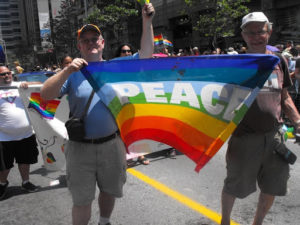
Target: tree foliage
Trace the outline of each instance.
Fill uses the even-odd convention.
[[[234,36],[235,30],[238,26],[240,22],[241,17],[248,13],[249,9],[246,4],[251,0],[184,0],[187,6],[187,10],[191,13],[195,8],[200,9],[200,13],[194,16],[195,23],[194,24],[193,29],[200,32],[201,35],[212,38],[214,43],[219,37],[227,37]]]
[[[76,40],[76,28],[74,24],[74,9],[70,1],[71,0],[62,0],[60,9],[58,12],[58,16],[56,16],[53,20],[53,31],[54,41],[56,48],[57,51],[61,53],[65,51],[67,53],[71,55],[73,55],[76,50],[75,46]]]
[[[84,22],[96,24],[102,29],[106,32],[109,33],[109,32],[114,34],[114,38],[118,39],[120,35],[127,27],[124,26],[124,22],[128,21],[130,17],[138,15],[138,11],[136,8],[136,2],[133,0],[101,0],[93,10],[88,16]]]

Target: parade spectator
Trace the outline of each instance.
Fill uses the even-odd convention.
[[[286,43],[286,47],[283,52],[289,52],[291,48],[295,47],[294,46],[294,44],[292,40],[288,40]]]
[[[198,47],[194,46],[196,47],[192,47],[194,48],[192,49],[195,56],[196,54],[196,56],[200,55],[200,51],[199,51]]]
[[[222,54],[221,48],[218,48],[217,46],[216,50],[218,55],[221,54]]]
[[[247,52],[247,48],[245,46],[241,46],[239,53],[240,54],[246,54]]]
[[[183,50],[183,52],[182,56],[190,56],[194,55],[193,51],[191,47],[185,47]]]
[[[17,61],[14,62],[15,65],[16,73],[19,74],[23,73],[24,69],[21,67],[19,62]]]
[[[61,69],[63,69],[68,66],[72,63],[73,59],[71,56],[67,55],[68,56],[63,57],[61,61]]]
[[[282,44],[276,44],[275,46],[278,50],[279,53],[282,53],[284,49],[284,45]]]
[[[18,168],[21,176],[22,181],[21,188],[28,192],[34,192],[38,190],[38,187],[31,183],[29,179],[30,164],[35,164],[38,160],[38,152],[36,139],[24,108],[24,106],[20,97],[17,89],[4,89],[0,91],[0,168],[0,199],[4,199],[9,183],[7,179],[11,169],[14,165],[14,160],[18,164]],[[10,87],[12,86],[16,86],[20,88],[28,88],[28,84],[38,84],[39,82],[13,82],[12,72],[5,66],[0,66],[0,86]]]
[[[272,73],[273,82],[267,82],[234,132],[228,144],[228,148],[226,157],[227,167],[227,176],[225,180],[222,195],[222,225],[229,225],[231,212],[236,198],[244,198],[256,191],[256,182],[261,190],[253,223],[253,225],[261,225],[266,215],[273,204],[275,196],[284,196],[287,191],[287,183],[289,176],[289,164],[280,155],[277,150],[280,146],[285,150],[283,134],[280,129],[283,122],[281,117],[283,111],[294,124],[296,132],[300,132],[300,116],[291,98],[288,93],[287,89],[291,84],[290,78],[285,61],[281,59],[280,63],[276,67]],[[272,30],[272,25],[266,16],[261,12],[252,12],[243,17],[241,26],[242,32],[242,36],[248,47],[247,53],[252,54],[268,54],[273,55],[276,54],[266,49]]]
[[[98,200],[100,211],[100,225],[109,225],[110,217],[114,207],[116,197],[122,197],[123,193],[123,186],[126,180],[126,170],[125,147],[119,134],[117,125],[111,113],[102,102],[98,95],[94,95],[86,115],[84,119],[86,135],[81,142],[69,140],[66,145],[65,149],[68,187],[71,193],[73,201],[72,214],[73,225],[87,225],[90,219],[92,202],[95,197],[96,183],[100,190]],[[91,62],[99,62],[104,60],[102,56],[105,42],[100,29],[96,25],[88,24],[79,29],[77,38],[78,40],[77,46],[83,58],[75,58],[69,66],[65,67],[62,71],[46,80],[40,93],[44,99],[51,99],[68,93],[70,110],[72,115],[78,118],[82,115],[89,98],[92,92],[92,88],[79,69]],[[144,5],[142,9],[143,27],[141,42],[141,48],[138,55],[126,57],[126,59],[135,58],[148,58],[152,57],[154,46],[154,39],[153,34],[152,21],[154,14],[154,9],[151,3]],[[122,60],[121,57],[116,60]],[[101,155],[100,158],[95,155]]]
[[[235,50],[233,47],[229,47],[227,53],[227,54],[232,55],[236,55],[239,53],[236,51]]]
[[[126,43],[122,43],[124,44],[121,44],[118,48],[116,52],[115,57],[119,57],[130,56],[134,54],[134,52],[133,48],[130,44]]]

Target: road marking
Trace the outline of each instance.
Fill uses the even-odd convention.
[[[219,213],[212,211],[214,210],[209,209],[202,205],[183,195],[178,192],[175,191],[163,184],[155,180],[136,170],[131,168],[127,169],[127,171],[132,175],[162,192],[190,208],[198,212],[218,224],[222,223],[221,222],[221,216]],[[240,224],[236,222],[232,220],[231,220],[231,225],[238,225]]]

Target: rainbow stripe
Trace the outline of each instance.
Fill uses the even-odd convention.
[[[168,41],[170,40],[164,39],[163,42],[163,44],[168,46],[173,47],[173,46],[172,42]]]
[[[159,45],[163,44],[164,39],[163,38],[162,34],[154,36],[154,43],[155,45]]]
[[[32,92],[29,100],[29,104],[28,108],[32,108],[36,111],[43,117],[49,119],[53,119],[57,108],[60,103],[60,101],[59,100],[55,100],[45,101],[41,99],[40,93],[34,92]]]
[[[261,88],[278,62],[278,57],[267,55],[226,55],[218,56],[182,57],[139,60],[111,61],[100,63],[91,63],[81,70],[95,90],[114,115],[124,142],[127,147],[138,140],[149,139],[167,144],[182,152],[190,158],[197,164],[196,171],[200,170],[217,152],[232,133],[245,114]]]

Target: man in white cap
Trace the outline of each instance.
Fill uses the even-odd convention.
[[[226,158],[227,166],[227,176],[224,181],[224,185],[222,193],[222,218],[221,225],[229,225],[231,212],[236,198],[244,198],[256,191],[256,184],[260,189],[260,194],[253,225],[261,225],[265,217],[273,203],[275,196],[285,196],[287,189],[287,183],[289,176],[289,163],[293,163],[296,158],[289,158],[285,160],[282,154],[288,151],[284,143],[283,133],[281,131],[281,127],[283,123],[282,114],[285,113],[294,125],[296,130],[299,134],[300,128],[300,116],[291,98],[288,93],[287,88],[292,85],[285,60],[281,60],[281,62],[277,65],[243,119],[240,123],[229,141]],[[242,36],[248,47],[247,53],[275,54],[265,48],[272,33],[272,25],[266,16],[261,12],[254,12],[245,16],[242,20]]]
[[[122,197],[123,193],[123,186],[126,180],[126,161],[125,156],[126,150],[119,133],[117,125],[111,113],[103,103],[98,95],[92,95],[92,88],[79,69],[91,62],[96,62],[103,61],[102,55],[105,42],[101,30],[95,25],[87,24],[78,30],[78,41],[77,46],[81,54],[82,58],[76,58],[66,67],[58,73],[50,78],[44,83],[41,94],[44,99],[51,99],[68,94],[70,111],[73,116],[79,118],[84,114],[85,108],[91,98],[90,106],[84,118],[85,132],[84,140],[75,140],[71,138],[66,145],[65,149],[68,187],[71,193],[73,202],[72,213],[72,217],[73,225],[87,225],[90,219],[92,202],[95,198],[96,186],[99,188],[98,204],[100,209],[99,225],[110,225],[110,217],[114,207],[116,197]],[[144,5],[142,10],[143,24],[143,29],[141,41],[141,48],[138,54],[127,58],[151,58],[154,46],[152,20],[155,12],[151,3]]]

